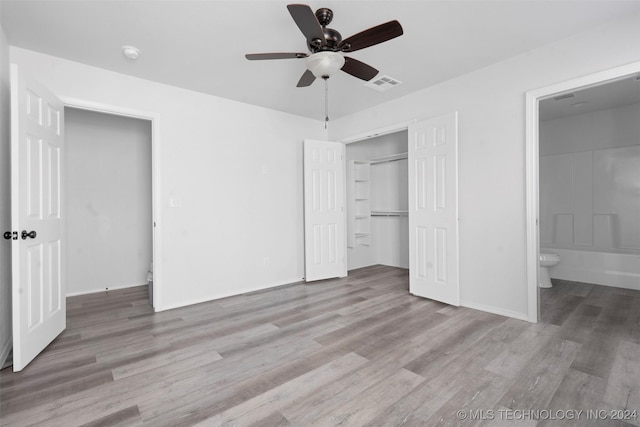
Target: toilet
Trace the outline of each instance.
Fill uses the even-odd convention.
[[[541,253],[540,257],[539,288],[551,288],[552,285],[549,273],[548,268],[556,265],[560,261],[560,257],[556,254],[546,253]]]

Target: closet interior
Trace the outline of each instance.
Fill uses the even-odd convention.
[[[408,179],[407,142],[407,130],[373,137],[346,145],[347,215],[347,262],[349,270],[379,264],[409,269]]]

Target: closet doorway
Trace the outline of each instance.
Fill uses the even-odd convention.
[[[149,283],[153,254],[152,163],[152,121],[74,108],[65,107],[66,179],[65,183],[66,197],[65,204],[67,215],[67,296],[84,294],[143,285]],[[152,285],[148,291],[152,302]]]
[[[409,292],[415,295],[439,301],[456,306],[460,305],[458,199],[458,112],[446,114],[385,129],[366,135],[346,140],[347,180],[347,223],[348,269],[380,264],[410,269]]]
[[[408,269],[409,265],[408,181],[408,162],[407,158],[408,134],[407,129],[346,144],[347,218],[347,265],[350,270],[378,264]]]

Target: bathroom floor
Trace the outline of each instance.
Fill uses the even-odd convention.
[[[606,323],[609,330],[615,326],[616,333],[625,330],[630,333],[635,330],[633,335],[637,336],[640,319],[640,291],[556,279],[552,279],[553,287],[548,289],[540,289],[540,308],[541,322],[562,326],[580,321],[582,330],[586,327],[585,322],[600,324]]]
[[[553,288],[540,290],[541,300],[540,309],[541,321],[554,329],[554,335],[565,340],[580,344],[564,378],[573,375],[581,381],[574,384],[573,394],[575,398],[584,399],[584,395],[594,394],[587,401],[600,401],[609,402],[617,400],[622,407],[640,409],[640,396],[636,382],[640,373],[640,291],[590,284],[552,279]],[[632,420],[626,420],[634,425],[640,424],[640,413]]]

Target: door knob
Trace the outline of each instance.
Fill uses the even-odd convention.
[[[35,230],[28,232],[25,230],[24,229],[21,233],[21,237],[24,241],[25,240],[28,238],[35,238],[37,234]]]

